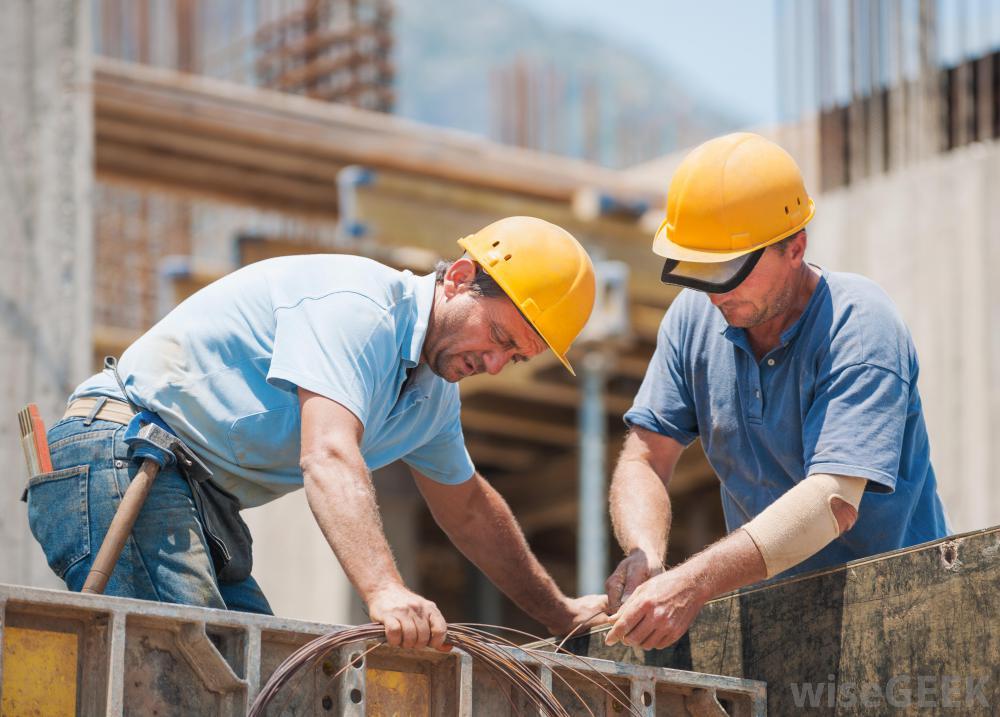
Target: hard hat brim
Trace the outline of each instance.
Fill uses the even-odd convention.
[[[654,253],[666,259],[682,262],[715,263],[727,262],[753,252],[782,240],[799,232],[811,221],[815,213],[815,205],[813,200],[809,198],[807,215],[800,223],[765,242],[746,248],[730,251],[711,251],[694,249],[676,244],[667,237],[668,224],[665,218],[654,237],[653,248]]]
[[[749,275],[762,257],[766,246],[755,251],[737,257],[726,262],[692,262],[669,259],[665,260],[661,275],[661,281],[709,293],[725,293],[731,291],[741,284]]]

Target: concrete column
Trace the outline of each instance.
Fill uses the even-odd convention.
[[[49,426],[60,415],[69,391],[88,374],[91,349],[92,220],[90,203],[93,156],[89,4],[75,0],[4,0],[0,5],[0,163],[0,347],[0,480],[0,499],[4,513],[0,525],[0,581],[51,586],[62,585],[47,568],[40,550],[28,531],[25,505],[17,502],[27,477],[14,413],[28,402],[36,402]]]

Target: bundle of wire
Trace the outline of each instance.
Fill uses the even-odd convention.
[[[451,624],[448,629],[445,642],[467,653],[487,667],[499,678],[507,681],[520,692],[539,714],[551,717],[570,717],[570,713],[532,669],[512,656],[508,648],[517,646],[512,642],[500,639],[472,625]],[[293,653],[278,666],[258,695],[248,713],[248,717],[262,717],[280,692],[300,671],[314,668],[332,652],[354,643],[374,641],[375,645],[359,655],[333,675],[334,679],[385,641],[384,626],[372,623],[343,629],[320,637],[306,644]],[[631,705],[626,694],[605,677],[604,681],[611,689],[598,683],[595,679],[579,671],[570,669],[577,676],[595,685],[631,714],[642,714]],[[593,714],[579,693],[562,677],[553,671],[553,676],[560,680],[579,700],[588,713]],[[525,650],[541,663],[550,658],[549,653],[537,650]]]

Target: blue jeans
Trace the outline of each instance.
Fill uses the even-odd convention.
[[[139,466],[131,460],[124,439],[125,425],[95,419],[88,427],[83,418],[67,418],[54,425],[47,433],[54,471],[30,478],[28,489],[28,514],[30,529],[43,548],[50,567],[74,592],[81,589],[123,494]],[[237,583],[218,583],[188,482],[174,467],[159,472],[104,592],[110,595],[266,614],[273,614],[267,600],[253,577]]]

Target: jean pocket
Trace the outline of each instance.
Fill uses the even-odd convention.
[[[31,531],[42,547],[50,567],[61,579],[74,564],[91,555],[88,495],[89,465],[80,465],[34,476],[28,483],[28,520]]]

